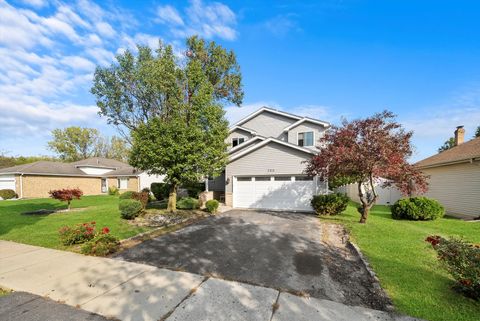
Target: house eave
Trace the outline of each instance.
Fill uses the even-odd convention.
[[[418,169],[426,169],[439,167],[451,165],[466,163],[473,163],[479,161],[480,161],[480,157],[475,157],[473,158],[468,158],[460,160],[445,162],[438,163],[434,164],[421,166],[417,165]]]
[[[288,143],[282,141],[274,138],[267,138],[262,142],[258,144],[246,149],[247,150],[242,151],[237,154],[230,157],[229,162],[235,161],[235,160],[240,158],[266,145],[271,142],[272,142],[291,148],[308,154],[315,155],[317,155],[316,154],[315,150],[306,149],[299,146],[298,146]]]

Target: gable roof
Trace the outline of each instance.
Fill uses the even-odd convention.
[[[266,137],[259,135],[247,140],[241,144],[238,145],[234,147],[229,150],[228,151],[229,154],[232,154],[236,152],[245,148],[252,143],[258,140],[265,140],[266,138]]]
[[[244,156],[249,153],[262,147],[270,143],[271,142],[277,143],[284,146],[312,155],[316,155],[316,151],[312,150],[296,145],[286,142],[280,140],[272,137],[266,139],[260,143],[255,145],[240,152],[230,157],[229,161],[233,161]]]
[[[253,135],[256,135],[257,133],[256,131],[248,128],[236,125],[237,126],[234,126],[229,129],[229,133],[230,133],[237,129],[242,130],[248,132]]]
[[[445,165],[453,163],[468,161],[480,158],[480,137],[478,137],[442,152],[415,163],[415,166],[422,168],[429,167],[433,167]]]
[[[0,174],[27,174],[36,175],[59,176],[81,176],[94,177],[117,176],[115,175],[124,176],[134,176],[139,175],[142,171],[138,171],[128,164],[111,159],[95,157],[71,163],[68,163],[52,161],[42,161],[5,168],[0,169]],[[78,168],[84,166],[114,169],[102,175],[97,174],[93,175],[87,174]]]
[[[308,122],[320,125],[328,128],[329,126],[330,128],[330,123],[315,119],[307,117],[304,117],[302,118],[296,122],[288,126],[284,129],[284,131],[288,131],[296,127],[304,122]]]
[[[259,114],[263,112],[268,112],[279,115],[287,117],[292,119],[297,120],[301,119],[302,117],[286,112],[264,106],[256,111],[250,114],[233,125],[235,126],[239,126],[244,123],[253,118]]]

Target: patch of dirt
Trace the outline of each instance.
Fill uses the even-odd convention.
[[[356,252],[349,246],[348,235],[342,226],[336,224],[322,223],[322,241],[328,249],[324,254],[328,269],[328,275],[340,286],[345,299],[345,303],[351,305],[361,305],[375,309],[387,311],[391,309],[392,302],[380,286],[375,278],[370,274],[362,260]]]

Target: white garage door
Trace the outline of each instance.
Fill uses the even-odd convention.
[[[2,175],[4,176],[0,176],[0,189],[10,189],[15,191],[15,177],[12,175]]]
[[[233,188],[233,207],[240,208],[274,209],[279,210],[292,210],[311,211],[310,200],[316,192],[316,179],[303,176],[240,176],[234,177]]]

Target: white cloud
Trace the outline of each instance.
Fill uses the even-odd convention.
[[[157,16],[153,21],[168,25],[173,36],[177,38],[182,38],[194,35],[199,35],[208,39],[216,37],[227,40],[234,40],[237,36],[237,32],[235,28],[236,24],[236,14],[226,5],[218,2],[208,3],[204,3],[200,0],[191,0],[189,6],[185,8],[183,17],[176,8],[169,5],[157,7]]]
[[[293,30],[299,31],[300,29],[297,22],[294,18],[295,16],[291,14],[286,15],[278,15],[272,18],[265,22],[265,26],[267,30],[268,30],[272,33],[277,36],[283,36],[289,32]]]
[[[65,56],[62,60],[61,59],[62,63],[69,67],[73,69],[93,72],[95,68],[95,64],[89,60],[83,57],[79,56]]]
[[[114,37],[116,34],[115,30],[111,27],[111,25],[106,22],[98,22],[96,25],[96,27],[99,33],[104,36],[109,37]]]
[[[158,6],[157,9],[157,17],[155,20],[156,22],[175,25],[180,26],[184,25],[184,22],[177,10],[172,6],[170,5],[166,5],[164,6]]]

